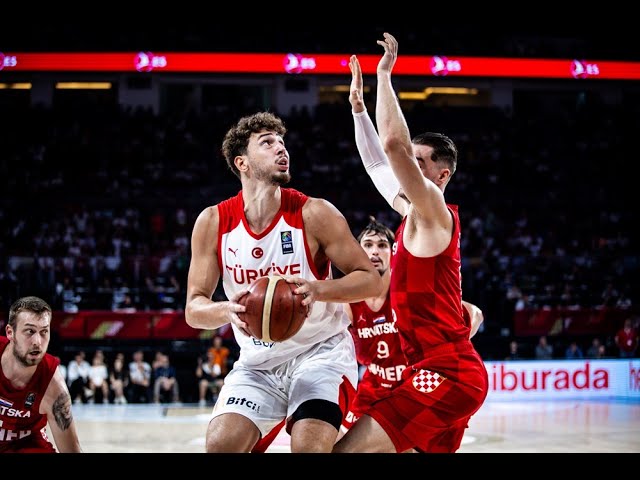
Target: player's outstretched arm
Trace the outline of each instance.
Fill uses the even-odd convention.
[[[352,73],[349,100],[351,104],[354,123],[355,140],[358,151],[366,171],[372,180],[376,188],[390,206],[403,216],[406,214],[407,203],[405,199],[400,196],[400,185],[396,178],[390,165],[372,121],[366,109],[363,98],[363,81],[360,64],[357,58],[354,54],[350,59],[349,67]]]
[[[421,161],[414,156],[410,133],[391,81],[391,73],[397,59],[398,45],[396,39],[388,33],[384,33],[384,39],[376,42],[385,49],[377,67],[377,93],[376,120],[382,144],[396,178],[400,184],[403,194],[407,197],[412,209],[416,210],[419,216],[426,221],[449,227],[451,222],[451,217],[445,201],[443,193],[435,183],[424,177],[417,162]]]

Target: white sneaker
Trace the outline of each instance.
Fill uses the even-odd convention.
[[[206,406],[206,400],[199,400],[199,406],[202,407]]]

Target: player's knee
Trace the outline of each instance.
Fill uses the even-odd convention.
[[[318,399],[311,400],[308,400],[301,404],[292,416],[292,424],[299,420],[311,418],[321,420],[327,422],[339,430],[343,418],[343,414],[338,404],[326,400]]]

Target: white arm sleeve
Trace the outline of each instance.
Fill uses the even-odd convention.
[[[354,119],[356,145],[362,161],[368,174],[372,180],[376,188],[393,209],[394,200],[400,191],[400,185],[395,176],[384,151],[378,135],[366,109],[362,112],[352,112]]]

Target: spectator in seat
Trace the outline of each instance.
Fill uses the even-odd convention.
[[[125,393],[126,390],[129,385],[129,372],[127,368],[125,368],[124,357],[124,353],[117,353],[110,371],[109,378],[111,390],[113,391],[114,398],[113,403],[116,404],[127,404],[128,402]]]
[[[131,403],[149,403],[150,399],[150,391],[152,371],[150,364],[144,360],[144,354],[142,350],[139,350],[133,353],[133,360],[129,364],[129,370]]]
[[[598,337],[594,337],[592,341],[591,346],[587,349],[586,356],[588,358],[604,358],[604,346],[601,341]]]
[[[69,362],[67,369],[67,380],[71,398],[74,403],[87,403],[93,392],[89,388],[89,377],[91,366],[86,360],[84,351],[78,351],[74,357],[74,359]]]
[[[568,359],[580,359],[584,358],[584,356],[582,350],[578,345],[576,341],[572,341],[567,348],[565,352],[565,358]]]
[[[102,350],[96,350],[93,357],[89,375],[89,388],[92,393],[90,403],[101,403],[108,402],[109,390],[109,386],[108,382],[109,376],[107,367],[104,360],[104,354]]]
[[[172,402],[179,402],[179,386],[177,381],[175,368],[170,364],[170,360],[168,355],[161,353],[157,361],[157,365],[153,372],[154,382],[154,403],[164,403],[168,398]]]
[[[207,398],[210,391],[211,393],[211,399],[214,404],[217,399],[220,390],[224,383],[220,366],[215,361],[213,352],[208,348],[204,361],[202,357],[198,357],[198,364],[196,368],[196,376],[198,380],[199,398],[199,405],[204,407],[207,403]]]
[[[626,318],[622,327],[616,334],[614,339],[619,351],[619,358],[634,358],[638,345],[639,338],[637,329],[633,325],[631,318]]]
[[[542,335],[539,339],[538,343],[535,348],[535,358],[538,360],[549,360],[553,358],[553,348],[548,342],[546,336]]]
[[[519,345],[517,341],[516,340],[512,340],[509,344],[509,352],[508,354],[505,358],[505,360],[522,360],[523,358],[519,351]]]

